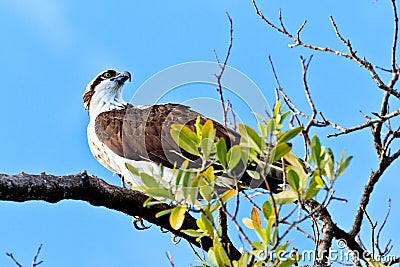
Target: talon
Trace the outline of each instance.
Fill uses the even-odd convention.
[[[146,226],[144,224],[144,219],[140,217],[134,216],[132,221],[133,225],[136,230],[145,230],[150,228],[151,226],[152,225]]]
[[[166,229],[162,227],[160,227],[161,234],[162,233],[167,233],[170,232]]]
[[[174,234],[171,234],[171,242],[175,245],[179,244],[179,243],[181,240],[181,238]]]

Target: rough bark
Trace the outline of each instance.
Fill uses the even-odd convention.
[[[212,239],[204,237],[199,242],[193,237],[189,236],[181,231],[187,229],[197,229],[196,219],[187,212],[181,229],[177,230],[173,229],[170,225],[168,215],[157,218],[154,216],[159,212],[171,208],[167,203],[159,204],[148,207],[142,206],[149,197],[141,192],[108,184],[103,180],[94,176],[90,176],[85,172],[76,174],[61,176],[50,175],[43,173],[39,175],[21,173],[13,175],[4,174],[0,174],[0,200],[7,201],[22,202],[36,200],[40,200],[52,203],[56,203],[62,200],[78,200],[87,202],[94,206],[101,206],[124,213],[131,216],[138,216],[186,240],[196,246],[206,251],[212,246]],[[241,254],[230,241],[228,244],[231,260],[236,260],[240,258]]]

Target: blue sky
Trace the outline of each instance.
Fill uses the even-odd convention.
[[[298,48],[289,50],[287,39],[269,28],[256,16],[250,1],[108,1],[46,0],[27,1],[0,1],[0,60],[1,88],[2,98],[0,109],[0,172],[9,173],[27,172],[32,173],[46,172],[59,175],[79,172],[85,169],[111,183],[119,184],[119,180],[97,162],[90,153],[86,139],[87,113],[83,108],[81,96],[88,82],[100,71],[110,68],[131,71],[134,80],[125,87],[125,97],[128,101],[140,85],[159,71],[176,64],[194,61],[214,61],[213,49],[223,58],[229,39],[229,24],[224,12],[229,12],[234,22],[234,42],[229,64],[245,74],[257,84],[272,105],[275,83],[268,62],[268,54],[272,57],[283,87],[304,109],[308,108],[302,89],[299,55],[310,56],[310,51]],[[177,266],[188,266],[196,261],[186,244],[172,245],[167,234],[161,234],[156,227],[144,232],[135,231],[128,216],[102,208],[92,207],[85,203],[73,201],[64,201],[57,204],[33,202],[19,204],[7,202],[0,202],[0,266],[14,266],[4,253],[11,252],[24,264],[29,264],[39,244],[44,243],[41,255],[45,266],[167,266],[166,251],[170,251]],[[258,4],[265,14],[275,21],[280,7],[288,28],[295,31],[305,18],[309,21],[303,32],[303,40],[344,50],[329,24],[329,15],[333,15],[344,35],[350,37],[357,50],[377,65],[389,68],[392,25],[390,1],[326,1],[270,1]],[[350,61],[326,54],[314,53],[309,75],[309,84],[317,106],[324,111],[326,117],[344,126],[350,126],[363,122],[360,110],[366,113],[378,110],[381,94],[365,71]],[[369,133],[364,132],[324,141],[338,153],[344,148],[355,157],[349,171],[337,184],[337,195],[349,200],[348,204],[333,202],[330,208],[338,225],[347,230],[351,225],[364,182],[377,163]],[[397,230],[399,219],[398,179],[399,165],[395,164],[378,184],[368,211],[374,220],[381,221],[386,211],[387,197],[392,197],[392,214],[381,239],[393,238],[394,252],[399,253],[400,237]],[[199,85],[182,90],[164,100],[177,102],[190,99]],[[368,244],[370,231],[366,224],[362,234]],[[248,113],[238,105],[237,113]],[[332,131],[322,129],[319,134],[325,134]]]

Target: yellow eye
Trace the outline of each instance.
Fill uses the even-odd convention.
[[[107,78],[111,78],[112,75],[108,72],[107,72],[103,74],[103,77]]]

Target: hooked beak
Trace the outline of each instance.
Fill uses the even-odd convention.
[[[116,81],[118,84],[123,85],[127,80],[131,81],[131,76],[130,72],[126,71],[122,72],[120,72],[117,76],[109,80],[114,81]]]

